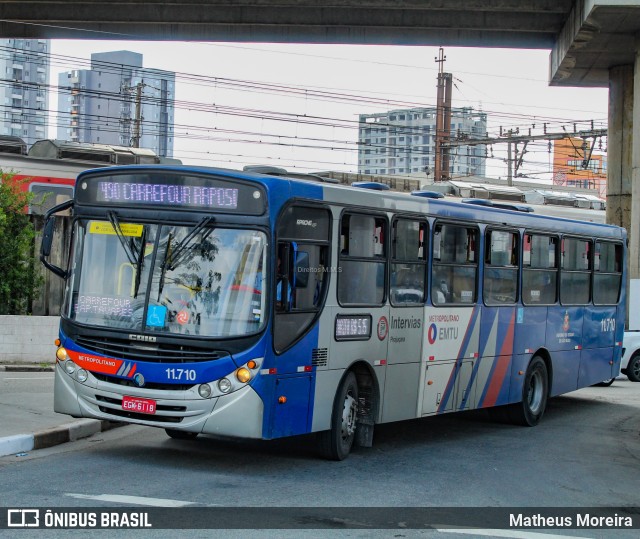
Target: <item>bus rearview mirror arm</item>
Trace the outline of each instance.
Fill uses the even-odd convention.
[[[74,203],[73,200],[68,200],[50,209],[45,215],[45,224],[43,230],[43,234],[40,252],[40,260],[44,266],[55,274],[64,279],[67,277],[67,272],[59,267],[48,262],[47,258],[50,256],[52,247],[55,223],[54,216],[55,214],[68,209],[72,207]]]

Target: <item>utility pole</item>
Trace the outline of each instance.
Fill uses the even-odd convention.
[[[131,141],[131,146],[135,148],[139,148],[140,141],[141,135],[141,124],[142,122],[141,107],[142,89],[145,83],[140,82],[136,85],[135,108],[135,113],[133,129],[133,133]]]
[[[435,62],[439,64],[439,70],[437,82],[436,122],[435,153],[434,182],[445,181],[449,179],[449,161],[450,147],[444,144],[450,139],[451,109],[452,87],[452,75],[449,73],[445,73],[443,68],[446,58],[442,47],[439,48],[439,56],[435,58]]]

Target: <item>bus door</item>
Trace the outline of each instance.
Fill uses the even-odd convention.
[[[314,367],[320,339],[318,322],[325,299],[328,280],[329,244],[331,219],[329,210],[318,206],[292,205],[286,208],[278,220],[272,293],[274,309],[273,334],[273,347],[275,354],[271,370],[272,391],[268,392],[272,399],[265,404],[265,429],[271,438],[305,433],[310,430],[313,411],[313,398],[315,383]]]
[[[622,268],[623,248],[622,244],[612,242],[596,241],[595,245],[593,263],[593,304],[585,306],[585,311],[583,327],[583,346],[578,384],[579,388],[617,377],[619,366],[620,346],[614,346],[619,339],[615,338],[618,332],[617,305],[619,301],[622,278]]]
[[[389,288],[390,313],[389,317],[388,360],[384,390],[382,422],[415,418],[418,405],[423,330],[424,305],[427,294],[426,281],[428,233],[428,225],[426,220],[407,217],[399,217],[393,220],[391,228],[391,254]]]
[[[480,308],[477,303],[478,257],[478,243],[479,231],[476,227],[436,222],[433,233],[432,261],[430,301],[426,307],[424,321],[424,339],[420,380],[420,398],[419,415],[425,415],[465,409],[476,405],[475,369],[478,363],[480,340]]]

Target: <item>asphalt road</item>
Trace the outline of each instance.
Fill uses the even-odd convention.
[[[98,434],[85,440],[33,452],[23,457],[0,457],[0,498],[4,507],[134,507],[139,511],[154,505],[197,507],[288,507],[294,515],[297,508],[314,507],[426,507],[596,507],[640,506],[640,386],[624,379],[607,388],[588,388],[550,401],[542,423],[533,429],[492,422],[483,410],[376,427],[373,449],[359,449],[343,462],[329,462],[317,458],[313,436],[267,442],[237,441],[200,437],[194,441],[173,441],[160,429],[130,426]],[[545,537],[549,534],[577,537],[637,537],[638,530],[533,530],[527,534],[510,530],[451,534],[443,530],[365,530],[346,527],[342,530],[238,531],[144,531],[145,537],[207,536],[242,537],[468,537],[472,536]],[[87,532],[21,531],[20,537],[68,536]],[[132,531],[93,531],[109,537],[133,537]]]

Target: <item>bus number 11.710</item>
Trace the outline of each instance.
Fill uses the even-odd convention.
[[[613,318],[606,318],[602,320],[601,321],[601,331],[604,332],[611,332],[615,331],[615,319]]]
[[[168,379],[173,380],[177,380],[196,381],[196,371],[192,369],[171,368],[167,368],[165,371]]]

